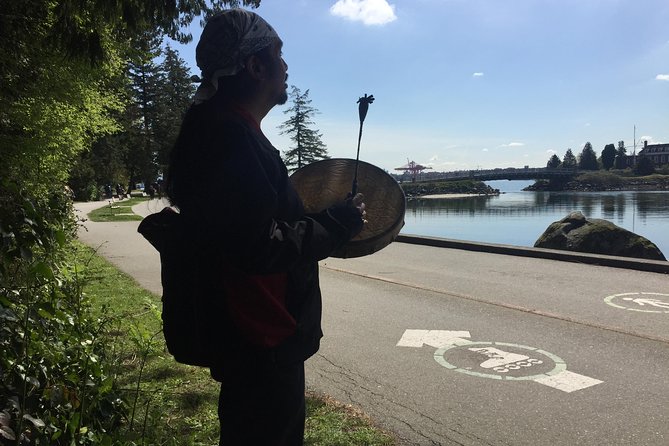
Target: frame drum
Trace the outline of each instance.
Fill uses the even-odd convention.
[[[358,161],[358,192],[363,193],[367,222],[360,233],[331,255],[334,257],[347,258],[366,256],[380,250],[392,242],[403,227],[406,204],[404,192],[396,180],[383,170],[369,163]],[[352,159],[336,158],[318,161],[300,168],[291,175],[290,179],[293,186],[303,201],[306,213],[316,213],[333,205],[343,202],[351,191],[356,161]]]

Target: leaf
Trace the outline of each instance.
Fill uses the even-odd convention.
[[[64,231],[63,230],[59,230],[55,232],[55,238],[59,246],[61,247],[65,246],[66,240],[66,235]]]
[[[40,308],[37,312],[42,318],[51,320],[54,316],[45,309],[44,308]]]
[[[4,438],[12,441],[16,440],[16,437],[13,430],[11,428],[4,426],[0,426],[0,438]]]
[[[26,378],[25,376],[25,381],[35,388],[38,388],[40,385],[40,383],[38,379],[34,377],[28,376]]]
[[[69,422],[68,425],[69,430],[72,435],[74,435],[74,434],[78,428],[79,427],[80,415],[77,411],[76,413],[74,413]]]
[[[20,248],[20,254],[22,259],[28,261],[32,260],[32,250],[31,250],[28,248],[23,246],[21,247]]]
[[[41,429],[45,427],[45,425],[44,421],[29,414],[24,414],[22,418],[26,419],[32,423],[36,428]]]
[[[31,271],[34,276],[38,276],[43,278],[52,280],[54,279],[54,275],[53,271],[49,265],[42,261],[36,261],[31,267]]]

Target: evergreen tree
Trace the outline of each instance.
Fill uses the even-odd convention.
[[[602,165],[604,169],[609,170],[614,166],[616,155],[616,150],[614,144],[607,144],[602,151],[601,156]]]
[[[626,160],[627,158],[626,149],[623,141],[619,141],[614,163],[616,169],[625,169],[627,166]]]
[[[547,164],[547,168],[552,168],[550,169],[559,168],[561,164],[561,162],[559,158],[556,154],[553,154],[549,160]]]
[[[582,151],[579,155],[578,165],[579,169],[586,170],[598,170],[599,168],[595,151],[594,151],[590,142],[587,142],[584,147]]]
[[[128,67],[128,74],[130,81],[130,103],[127,109],[127,146],[126,167],[128,171],[129,189],[133,188],[134,184],[140,181],[151,182],[158,176],[158,167],[157,160],[161,136],[157,133],[160,126],[161,105],[160,101],[163,88],[165,84],[164,75],[155,59],[161,55],[161,46],[162,37],[156,32],[148,32],[137,39],[134,52],[131,56]]]
[[[169,153],[176,140],[183,117],[190,105],[196,88],[190,78],[191,74],[189,69],[184,60],[180,58],[178,52],[167,45],[164,51],[164,59],[160,67],[163,74],[159,97],[159,118],[157,124],[157,130],[158,138],[156,142],[157,146],[156,162],[160,171],[164,171],[165,167],[168,163]]]
[[[566,169],[571,168],[576,168],[577,166],[577,161],[571,149],[567,149],[562,162],[561,167]]]
[[[292,86],[290,97],[292,102],[292,106],[283,112],[289,115],[289,119],[280,125],[281,133],[290,135],[290,139],[294,144],[293,148],[284,152],[284,161],[289,170],[294,170],[316,161],[329,158],[325,144],[321,141],[323,135],[309,126],[315,125],[311,118],[319,111],[311,105],[312,100],[309,99],[309,89],[303,93],[296,86]]]

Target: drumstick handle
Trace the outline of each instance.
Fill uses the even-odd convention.
[[[359,105],[359,114],[360,124],[358,142],[356,158],[354,179],[353,179],[351,196],[354,197],[357,192],[357,179],[359,159],[360,148],[360,144],[362,135],[363,123],[368,111],[369,106],[374,100],[373,95],[369,95],[365,94],[364,97],[360,97],[357,102]]]
[[[358,187],[357,180],[358,170],[359,158],[360,146],[362,134],[363,121],[360,121],[360,125],[358,142],[356,159],[355,168],[354,179],[353,179],[351,196],[353,197],[356,195],[357,191],[357,185]]]

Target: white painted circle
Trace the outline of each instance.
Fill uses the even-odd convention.
[[[669,313],[669,294],[649,292],[632,292],[630,293],[624,293],[607,296],[604,300],[607,304],[616,308],[632,311],[650,313]]]
[[[435,361],[448,369],[474,376],[493,379],[510,380],[534,380],[558,374],[566,370],[566,363],[558,356],[537,348],[517,344],[498,342],[473,342],[464,340],[435,350],[434,357]],[[448,361],[445,356],[449,356]]]

